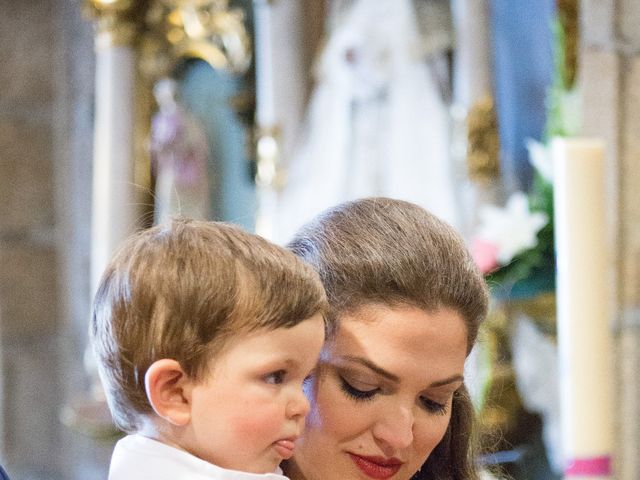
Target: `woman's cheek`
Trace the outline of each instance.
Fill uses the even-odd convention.
[[[422,457],[425,462],[433,450],[440,442],[446,433],[450,419],[450,415],[445,416],[436,417],[430,416],[422,419],[414,425],[414,438],[413,447]]]
[[[350,438],[362,432],[363,428],[361,420],[363,415],[368,418],[366,414],[366,405],[357,403],[346,396],[336,381],[328,378],[319,390],[319,394],[317,398],[318,412],[323,426],[323,430],[330,433],[337,441]]]

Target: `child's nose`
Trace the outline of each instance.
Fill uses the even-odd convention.
[[[286,414],[288,418],[305,417],[309,413],[310,409],[310,404],[307,398],[304,394],[302,390],[294,392],[287,405]]]

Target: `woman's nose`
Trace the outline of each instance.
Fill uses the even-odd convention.
[[[295,390],[288,402],[286,408],[286,414],[288,418],[293,418],[300,417],[304,418],[310,411],[310,404],[307,398],[302,390]]]
[[[389,412],[385,412],[384,416],[375,423],[373,429],[373,435],[376,440],[395,450],[403,449],[409,447],[413,441],[413,437],[414,417],[411,408],[402,407]]]

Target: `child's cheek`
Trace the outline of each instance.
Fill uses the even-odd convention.
[[[272,408],[259,409],[255,404],[243,414],[238,414],[230,424],[234,426],[235,437],[240,441],[249,444],[258,442],[270,444],[282,438],[282,435],[287,435],[285,424],[285,420],[284,416]]]

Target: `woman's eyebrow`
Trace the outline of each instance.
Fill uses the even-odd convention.
[[[396,375],[384,369],[368,359],[361,357],[345,355],[347,356],[342,356],[342,358],[353,363],[357,363],[390,380],[396,383],[400,383],[400,378]],[[434,382],[429,385],[429,388],[435,388],[451,384],[457,382],[464,382],[464,377],[458,373],[450,377],[440,380]]]
[[[443,386],[457,382],[464,382],[464,377],[461,375],[457,374],[442,380],[435,381],[429,386],[433,388],[438,387]]]
[[[342,358],[348,361],[359,364],[369,369],[383,377],[396,383],[399,383],[400,379],[398,376],[390,372],[377,365],[373,362],[367,359],[362,357],[352,356],[342,356]]]

